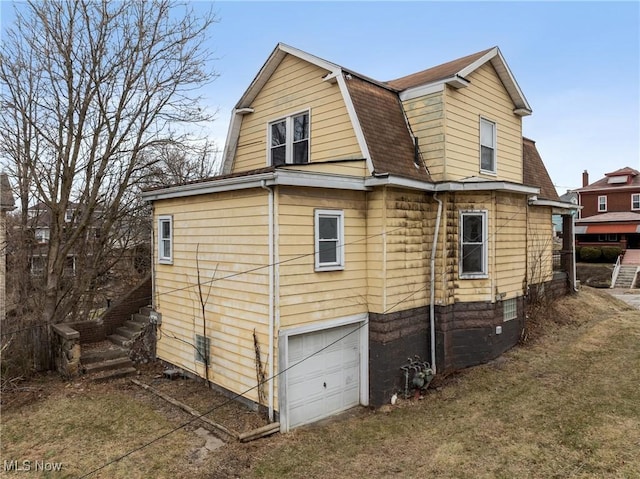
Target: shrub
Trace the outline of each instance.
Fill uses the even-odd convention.
[[[587,262],[595,262],[601,257],[602,253],[601,248],[597,247],[588,247],[586,246],[581,248],[580,253],[580,260]]]
[[[622,249],[617,246],[603,246],[601,249],[603,258],[608,262],[615,262],[618,256],[622,253]]]

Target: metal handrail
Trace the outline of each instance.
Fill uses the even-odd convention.
[[[614,268],[612,275],[611,283],[610,288],[614,288],[615,284],[616,281],[621,268],[621,264],[622,254],[619,254],[616,262]]]

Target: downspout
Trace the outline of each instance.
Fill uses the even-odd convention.
[[[431,365],[434,375],[437,374],[436,361],[436,347],[435,324],[435,307],[434,303],[435,299],[435,263],[440,224],[443,204],[441,200],[437,197],[437,193],[434,193],[433,197],[438,203],[438,208],[431,255],[430,266],[430,339]]]
[[[573,279],[573,288],[574,292],[578,292],[577,281],[576,261],[575,242],[575,215],[573,211],[571,215],[572,219],[572,257]]]
[[[261,180],[261,187],[268,191],[268,223],[269,275],[269,311],[268,318],[269,340],[268,349],[269,353],[268,362],[268,415],[270,423],[274,421],[274,320],[274,190],[266,185],[266,180]]]

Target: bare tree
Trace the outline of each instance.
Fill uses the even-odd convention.
[[[197,89],[216,78],[210,66],[211,52],[205,47],[210,28],[216,20],[212,12],[195,12],[189,4],[163,0],[113,2],[108,0],[73,0],[37,1],[33,0],[16,10],[16,21],[6,34],[0,49],[0,152],[17,183],[21,206],[23,231],[28,229],[27,207],[37,201],[42,202],[51,214],[50,232],[43,278],[43,299],[40,316],[46,322],[59,322],[69,317],[120,257],[113,252],[124,251],[132,241],[132,223],[140,218],[132,208],[136,188],[159,160],[159,153],[166,149],[196,151],[204,142],[190,134],[191,127],[213,119],[203,107]],[[69,255],[80,258],[74,277],[65,276]]]

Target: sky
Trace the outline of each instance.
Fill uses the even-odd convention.
[[[534,140],[559,194],[581,186],[582,170],[588,170],[591,182],[603,177],[605,173],[627,166],[640,169],[640,1],[622,2],[585,2],[563,1],[526,2],[432,2],[422,1],[400,2],[357,1],[345,2],[286,2],[204,1],[190,3],[198,10],[213,9],[218,19],[211,32],[210,46],[215,58],[211,65],[220,76],[203,91],[208,106],[218,112],[209,134],[222,149],[226,137],[231,111],[277,44],[282,42],[380,81],[393,79],[495,46],[499,47],[515,78],[533,110],[533,115],[523,118],[523,135]],[[0,0],[3,29],[10,19],[11,1]]]

